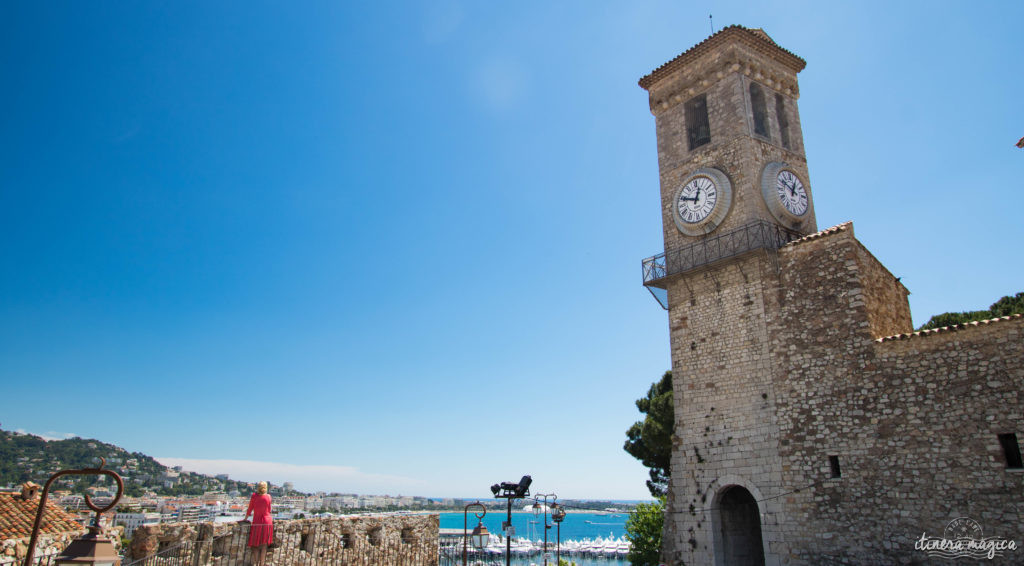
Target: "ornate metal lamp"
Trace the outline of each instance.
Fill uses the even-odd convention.
[[[489,534],[481,519],[486,515],[486,507],[478,501],[466,505],[464,511],[464,537],[463,560],[463,566],[467,566],[467,559],[468,551],[467,544],[471,541],[475,548],[480,549],[485,547],[489,538]],[[473,511],[479,522],[474,529],[471,536],[467,536],[468,530],[468,510],[472,507],[479,508],[481,512]]]
[[[550,555],[548,545],[547,531],[551,528],[548,522],[548,518],[549,506],[548,502],[550,497],[552,506],[557,505],[557,495],[552,493],[553,494],[536,494],[534,497],[535,501],[540,501],[540,498],[543,498],[544,528],[544,545],[543,550],[544,562],[544,566],[547,566]],[[535,514],[539,515],[540,510],[534,505],[534,510]]]
[[[552,520],[557,524],[557,529],[556,563],[560,563],[560,524],[565,519],[566,513],[563,507],[558,506],[556,502],[552,506]]]
[[[480,549],[485,548],[489,540],[489,533],[486,527],[481,522],[474,529],[473,533],[470,536],[471,543],[475,548]]]
[[[85,565],[102,566],[120,566],[120,558],[116,551],[112,542],[101,534],[99,526],[90,526],[88,533],[72,541],[55,560],[54,565],[59,566]]]
[[[116,496],[109,504],[101,508],[93,504],[88,494],[85,497],[85,503],[96,515],[89,532],[72,541],[55,560],[54,564],[58,566],[86,565],[101,566],[120,566],[120,559],[111,541],[102,535],[100,524],[101,515],[115,507],[124,492],[123,480],[116,472],[102,469],[106,460],[100,457],[100,465],[96,468],[89,468],[74,470],[65,470],[57,472],[48,479],[43,489],[26,556],[23,566],[30,566],[35,552],[35,548],[49,490],[53,482],[58,478],[65,475],[105,475],[113,478],[118,487]]]

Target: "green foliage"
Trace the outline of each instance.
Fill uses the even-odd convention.
[[[656,566],[661,564],[660,559],[664,518],[665,499],[661,497],[654,502],[638,504],[625,523],[626,537],[631,543],[631,547],[627,556],[632,566]]]
[[[670,466],[674,420],[674,414],[671,371],[667,371],[659,381],[652,384],[646,397],[636,400],[636,406],[645,416],[644,420],[636,422],[626,431],[627,439],[624,445],[624,450],[639,460],[649,469],[650,478],[646,483],[651,494],[656,497],[665,495],[670,474]]]
[[[1008,316],[1013,314],[1024,313],[1024,291],[1013,296],[1004,296],[990,307],[990,312],[993,317],[997,317]]]
[[[990,306],[989,310],[962,312],[948,312],[934,316],[917,330],[925,330],[944,327],[1016,314],[1024,312],[1024,291],[1013,296],[1005,296]]]

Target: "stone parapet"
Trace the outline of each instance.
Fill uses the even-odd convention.
[[[342,563],[365,564],[409,564],[436,565],[438,561],[439,515],[379,515],[274,521],[274,541],[268,550],[268,561],[276,566],[299,564]],[[125,564],[173,552],[178,559],[172,563],[201,566],[247,564],[250,553],[246,543],[250,526],[248,522],[228,523],[170,523],[140,526],[134,533]]]

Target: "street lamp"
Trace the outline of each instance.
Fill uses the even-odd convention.
[[[553,503],[552,520],[557,524],[557,536],[556,559],[556,563],[560,565],[560,525],[566,516],[566,512],[563,507],[558,506],[557,503]]]
[[[557,495],[553,494],[538,494],[534,496],[535,501],[539,502],[540,498],[543,498],[544,518],[544,545],[543,549],[544,557],[544,566],[547,566],[548,555],[547,538],[547,532],[550,528],[547,522],[548,508],[548,497],[552,498],[552,505],[557,499]],[[534,508],[535,512],[536,514],[536,508]]]
[[[35,548],[49,490],[52,484],[56,479],[65,475],[105,475],[113,478],[118,487],[116,496],[109,504],[101,508],[94,505],[89,495],[85,495],[85,504],[97,514],[87,533],[72,541],[55,560],[55,566],[87,565],[100,566],[120,566],[120,559],[111,541],[102,535],[100,524],[101,515],[115,507],[124,492],[123,480],[116,472],[102,469],[106,460],[100,457],[100,465],[96,468],[89,468],[74,470],[62,470],[52,475],[47,481],[42,492],[25,560],[23,566],[30,566],[35,552]]]
[[[529,496],[529,487],[532,483],[532,479],[530,475],[524,475],[518,484],[513,482],[503,482],[499,484],[494,484],[490,488],[495,498],[506,498],[508,502],[508,508],[507,521],[503,523],[506,539],[506,566],[510,566],[511,562],[511,536],[515,533],[511,523],[511,517],[512,503],[513,499],[521,499]]]
[[[486,507],[478,501],[477,502],[466,505],[464,511],[464,537],[463,560],[463,566],[467,566],[467,544],[470,538],[474,547],[478,549],[485,547],[489,539],[489,534],[481,519],[486,515]],[[472,507],[477,507],[483,511],[480,512],[474,511],[474,514],[479,521],[477,526],[475,527],[471,536],[467,536],[468,526],[468,510]]]

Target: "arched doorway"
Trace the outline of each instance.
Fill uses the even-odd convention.
[[[716,549],[716,560],[720,566],[764,566],[765,562],[758,503],[751,493],[741,486],[732,485],[723,489],[718,495],[714,522]]]

